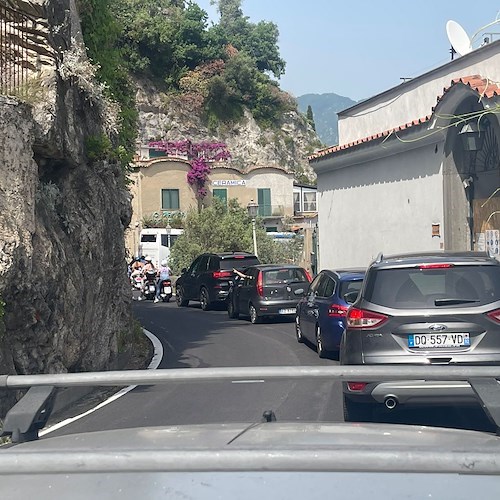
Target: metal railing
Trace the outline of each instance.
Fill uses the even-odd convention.
[[[26,85],[28,77],[28,62],[29,32],[32,27],[33,21],[21,13],[14,10],[0,2],[0,93],[5,94],[13,94]]]

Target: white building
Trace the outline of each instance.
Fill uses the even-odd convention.
[[[444,65],[362,102],[339,113],[339,145],[322,150],[310,156],[309,161],[317,174],[319,225],[319,268],[332,268],[366,266],[381,252],[385,254],[416,251],[485,249],[489,247],[498,252],[498,231],[500,227],[500,130],[499,125],[500,103],[500,40],[477,49]]]

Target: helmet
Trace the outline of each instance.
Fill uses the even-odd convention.
[[[152,262],[152,257],[150,256],[146,256],[145,259],[146,262]]]
[[[161,261],[161,266],[163,267],[167,267],[167,265],[168,263],[166,259],[165,259]]]

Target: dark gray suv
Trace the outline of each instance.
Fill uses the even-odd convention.
[[[381,255],[369,266],[361,293],[347,313],[347,326],[341,341],[340,360],[341,365],[416,364],[420,365],[487,364],[500,364],[500,262],[482,253],[474,252],[439,252],[385,257]],[[415,405],[478,404],[474,392],[466,381],[431,382],[424,380],[382,383],[347,382],[343,384],[344,416],[346,421],[369,421],[377,404],[385,404],[386,408],[392,409],[401,404]]]

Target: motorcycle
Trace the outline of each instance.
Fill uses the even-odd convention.
[[[137,290],[142,291],[143,286],[144,282],[144,278],[142,275],[138,274],[130,277],[131,284],[133,290]]]
[[[144,278],[144,281],[142,290],[142,294],[145,300],[154,300],[156,293],[156,271],[146,271]]]
[[[170,278],[167,278],[160,281],[160,297],[163,302],[169,302],[172,296],[172,283]]]

